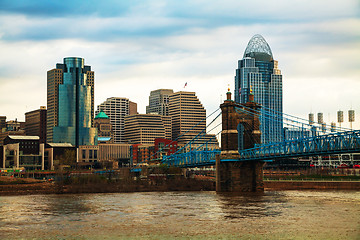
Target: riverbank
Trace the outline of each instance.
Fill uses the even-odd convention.
[[[0,196],[43,194],[61,194],[84,193],[105,193],[128,192],[158,192],[181,191],[215,191],[215,183],[212,181],[208,181],[192,179],[172,179],[164,181],[160,183],[152,184],[146,181],[131,181],[99,182],[76,183],[68,184],[62,184],[51,182],[32,179],[19,179],[7,177],[0,177]],[[360,181],[315,181],[267,180],[264,183],[264,187],[266,191],[299,190],[351,190],[360,191]]]
[[[165,181],[149,182],[148,181],[136,180],[106,181],[105,179],[99,180],[98,178],[88,181],[80,181],[68,183],[66,182],[53,182],[22,178],[21,179],[6,177],[0,177],[0,196],[18,195],[41,194],[62,194],[85,193],[105,193],[128,192],[157,192],[180,191],[215,191],[215,182],[192,179],[187,179],[183,178],[179,179],[169,179]]]
[[[331,181],[321,180],[323,181],[315,180],[268,180],[264,182],[264,186],[265,190],[274,190],[278,191],[285,190],[351,190],[360,191],[360,181]]]

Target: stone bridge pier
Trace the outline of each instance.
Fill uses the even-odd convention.
[[[227,99],[220,106],[222,113],[221,153],[216,160],[216,192],[258,192],[264,190],[263,177],[263,162],[259,161],[238,161],[239,157],[239,150],[251,148],[257,143],[261,142],[260,122],[258,116],[254,114],[250,114],[242,111],[236,111],[236,108],[243,109],[246,107],[246,111],[253,112],[260,109],[260,105],[254,102],[254,95],[249,95],[249,101],[245,104],[240,104],[231,100],[231,93],[227,92]]]

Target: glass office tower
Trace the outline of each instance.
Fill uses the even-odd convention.
[[[281,72],[278,68],[278,62],[273,59],[272,52],[268,44],[261,35],[254,35],[250,40],[245,51],[242,59],[238,61],[238,69],[236,69],[235,84],[235,102],[244,103],[248,102],[250,92],[254,93],[254,100],[263,106],[261,109],[262,113],[260,117],[260,129],[262,134],[261,139],[262,143],[279,142],[283,140],[283,122],[281,118],[276,118],[265,114],[265,111],[280,114],[282,114],[283,109],[282,88],[282,77]]]
[[[52,118],[56,119],[56,124],[53,124],[52,129],[52,142],[58,143],[63,142],[70,143],[77,147],[80,145],[97,145],[97,129],[92,127],[93,117],[93,84],[93,73],[90,66],[85,66],[82,58],[71,57],[69,58],[64,58],[64,64],[56,64],[56,69],[60,73],[58,77],[62,80],[57,85],[57,91],[54,91],[57,104],[53,106],[54,109]],[[48,85],[51,85],[51,78],[48,77]],[[49,101],[49,92],[48,94],[48,103]]]

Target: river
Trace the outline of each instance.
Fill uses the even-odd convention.
[[[0,197],[0,239],[360,239],[360,192],[347,191],[269,191],[261,194],[250,194],[239,196],[234,195],[218,194],[214,192],[166,192],[132,193],[93,194],[6,196]]]

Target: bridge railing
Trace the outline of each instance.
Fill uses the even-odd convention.
[[[195,167],[200,166],[215,165],[215,157],[216,155],[221,153],[221,150],[216,149],[214,150],[190,151],[188,152],[175,154],[167,156],[163,156],[162,164],[163,163],[170,165],[168,166],[185,167]]]
[[[257,145],[253,148],[239,151],[240,157],[239,161],[250,160],[265,160],[288,157],[311,156],[316,155],[331,154],[355,152],[360,152],[360,130],[355,130],[353,131],[341,132],[313,137],[286,141],[282,142],[262,145]]]

